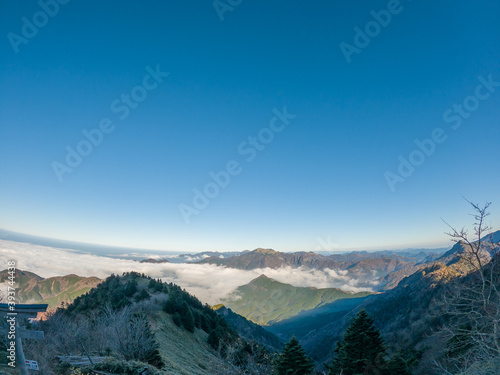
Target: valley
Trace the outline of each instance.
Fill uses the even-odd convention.
[[[327,255],[312,253],[285,253],[263,249],[228,254],[224,257],[192,254],[175,263],[163,258],[137,259],[124,264],[143,267],[158,275],[175,267],[179,270],[209,270],[215,276],[218,272],[232,269],[241,272],[263,272],[258,276],[230,290],[214,305],[208,305],[183,289],[182,285],[188,278],[178,278],[180,286],[171,282],[169,277],[153,277],[132,270],[105,278],[73,275],[42,277],[29,270],[17,270],[18,303],[48,303],[53,315],[56,308],[61,307],[43,326],[52,337],[45,349],[29,344],[27,351],[47,367],[55,366],[50,360],[63,351],[57,338],[67,334],[77,322],[85,327],[80,340],[86,337],[86,346],[96,355],[106,353],[106,340],[97,333],[124,322],[119,314],[125,314],[139,325],[136,329],[147,329],[143,340],[151,340],[152,352],[137,356],[158,370],[181,374],[212,374],[218,371],[229,373],[228,363],[250,373],[268,374],[287,342],[295,337],[320,372],[323,363],[331,362],[335,343],[340,341],[353,316],[362,309],[368,311],[389,348],[399,348],[405,361],[418,374],[432,371],[432,361],[443,345],[444,335],[436,333],[441,325],[452,322],[444,315],[440,315],[440,303],[451,286],[474,281],[477,270],[468,254],[473,254],[477,242],[458,241],[451,249],[403,251],[361,252]],[[489,270],[498,267],[500,231],[483,238],[477,254]],[[127,366],[123,360],[122,347],[114,343],[109,349],[111,363],[101,366]],[[337,280],[347,289],[324,287],[320,285]],[[277,280],[267,275],[286,275],[292,283]],[[7,270],[0,272],[0,284],[7,281]],[[296,285],[314,280],[317,286]],[[108,327],[98,325],[98,321],[107,322]],[[144,317],[137,322],[131,316]],[[99,320],[85,320],[92,316]]]

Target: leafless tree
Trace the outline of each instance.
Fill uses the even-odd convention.
[[[472,215],[475,221],[473,225],[474,235],[472,240],[464,227],[458,230],[446,222],[451,231],[446,233],[454,243],[460,243],[464,246],[464,250],[461,255],[461,259],[465,262],[475,271],[479,271],[478,274],[482,279],[482,284],[486,286],[486,281],[483,276],[485,276],[484,267],[489,261],[494,253],[498,245],[493,243],[490,236],[485,235],[491,232],[492,228],[486,223],[486,219],[490,214],[488,210],[492,202],[486,202],[483,207],[475,203],[465,200],[471,205],[474,210]]]
[[[63,355],[78,354],[80,350],[74,336],[73,330],[77,329],[77,326],[66,316],[52,312],[45,317],[45,320],[38,322],[38,329],[44,331],[46,337],[42,340],[24,340],[23,346],[26,357],[37,361],[40,369],[36,374],[43,375],[53,374],[57,365],[56,356]]]
[[[154,336],[151,332],[149,320],[147,316],[140,311],[134,310],[132,307],[128,306],[120,310],[113,310],[109,307],[105,309],[103,316],[101,328],[107,333],[109,347],[116,353],[120,355],[126,360],[145,360],[150,351],[157,347]]]
[[[448,322],[440,332],[446,344],[444,360],[437,362],[442,370],[446,369],[452,373],[471,373],[473,367],[475,373],[480,374],[478,368],[479,364],[484,365],[500,359],[500,262],[499,243],[494,243],[492,237],[487,235],[492,230],[486,223],[486,219],[489,215],[490,202],[486,202],[483,206],[468,201],[474,211],[474,236],[470,237],[467,230],[463,228],[458,230],[449,225],[451,230],[448,234],[454,242],[460,243],[464,250],[459,254],[461,265],[465,265],[464,276],[451,282],[443,296],[442,305],[443,311],[448,318]]]
[[[274,373],[273,363],[269,354],[264,354],[267,352],[261,350],[256,342],[252,341],[247,342],[243,340],[239,339],[230,343],[221,344],[216,352],[216,356],[218,360],[211,363],[210,371],[215,374],[234,375],[270,375]]]
[[[101,311],[97,310],[91,311],[88,315],[82,314],[72,317],[60,312],[50,314],[47,320],[40,322],[40,329],[45,332],[45,340],[27,340],[25,354],[40,362],[41,375],[53,373],[57,364],[55,358],[59,355],[84,355],[85,351],[92,355],[105,355],[109,347],[113,356],[126,360],[144,360],[152,348],[156,345],[154,337],[151,331],[147,314],[142,313],[141,309],[137,307],[128,307],[118,310],[114,310],[107,306]]]

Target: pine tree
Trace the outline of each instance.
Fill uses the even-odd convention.
[[[181,327],[183,326],[181,319],[181,317],[179,313],[177,312],[175,312],[172,317],[172,320],[176,326]]]
[[[411,375],[411,373],[408,366],[406,361],[404,360],[400,354],[396,353],[391,358],[388,362],[387,364],[385,373],[389,375]]]
[[[221,333],[219,328],[217,329],[212,330],[208,336],[207,341],[210,346],[211,347],[215,350],[217,350],[219,347],[220,340],[222,339],[222,333]]]
[[[185,308],[181,314],[181,320],[182,324],[186,330],[192,333],[195,331],[195,322],[193,314],[190,308],[184,303],[185,304]]]
[[[137,291],[137,280],[136,282],[134,278],[133,280],[130,280],[125,284],[123,293],[126,297],[130,297],[136,293]]]
[[[140,291],[138,295],[136,295],[135,300],[137,302],[147,299],[150,297],[149,293],[145,290],[147,289],[142,289],[141,292]]]
[[[175,302],[174,296],[169,296],[169,297],[167,300],[163,305],[163,310],[168,313],[170,314],[174,314],[175,313],[177,309],[176,304],[176,300]]]
[[[306,355],[298,340],[297,340],[294,335],[286,345],[277,363],[276,369],[278,375],[287,375],[291,374],[296,375],[305,375],[312,374],[314,367],[312,360]]]
[[[373,324],[373,320],[363,308],[352,321],[342,339],[342,343],[338,342],[334,351],[335,355],[331,366],[324,366],[329,370],[329,374],[355,375],[360,374],[379,374],[381,368],[385,367],[384,357],[386,353],[385,346],[379,332]]]

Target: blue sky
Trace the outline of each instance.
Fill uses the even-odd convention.
[[[499,164],[500,72],[500,5],[495,1],[470,2],[392,1],[242,2],[220,16],[211,1],[123,1],[119,2],[70,1],[65,4],[43,1],[3,2],[0,11],[0,208],[0,228],[55,238],[120,246],[183,251],[225,251],[270,247],[282,251],[313,250],[330,245],[320,250],[436,246],[448,243],[441,217],[457,227],[470,223],[469,208],[462,196],[476,202],[492,201],[491,225],[500,228]],[[224,188],[218,187],[206,208],[194,207],[195,188],[202,192],[212,181],[209,173],[224,170],[230,161],[237,170]],[[79,147],[84,155],[74,168],[66,164],[67,146],[74,150],[87,139],[81,131],[91,132],[110,119],[99,145]],[[276,119],[281,132],[269,131],[270,120],[285,109],[291,116],[286,126]],[[248,137],[272,136],[270,143],[251,146]],[[431,138],[440,133],[423,154],[415,142]],[[400,156],[417,164],[399,174]],[[343,42],[357,49],[347,59],[340,46]],[[355,27],[373,36],[356,38]],[[255,149],[253,161],[241,150]],[[155,81],[150,70],[163,73]]]

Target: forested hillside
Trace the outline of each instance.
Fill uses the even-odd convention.
[[[95,366],[100,370],[112,372],[119,368],[134,368],[136,361],[151,369],[152,373],[161,372],[191,375],[198,374],[211,374],[232,369],[234,374],[249,371],[265,373],[271,366],[271,354],[261,345],[242,340],[223,318],[212,309],[174,284],[169,284],[135,273],[128,273],[121,276],[113,275],[87,293],[75,299],[73,303],[56,311],[45,321],[40,322],[39,328],[44,330],[46,338],[43,342],[31,341],[27,344],[26,355],[40,362],[41,375],[56,371],[66,371],[64,363],[58,363],[55,356],[74,354],[85,355],[85,351],[94,355],[107,357],[106,361]]]
[[[323,288],[319,289],[310,287],[297,287],[277,281],[262,275],[247,284],[239,287],[223,301],[226,305],[237,313],[258,324],[263,325],[267,325],[282,321],[297,315],[303,311],[314,309],[340,299],[347,299],[364,297],[372,293],[366,292],[360,292],[356,293],[346,292],[336,288]]]

